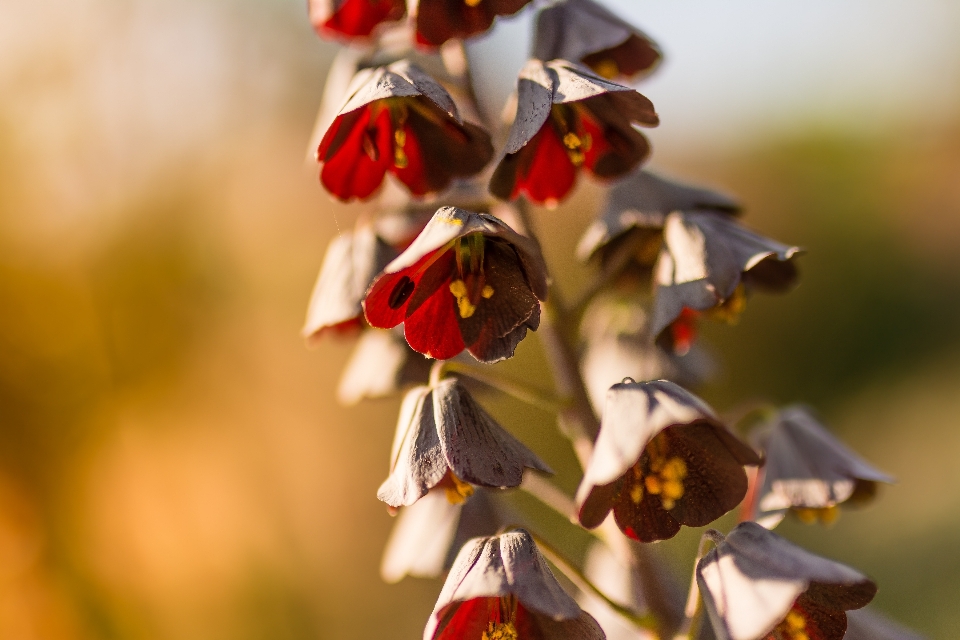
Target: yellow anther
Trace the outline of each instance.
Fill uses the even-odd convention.
[[[680,498],[684,495],[684,487],[682,482],[678,480],[666,480],[661,483],[661,492],[664,499],[676,500]]]
[[[661,497],[661,502],[664,509],[668,511],[672,509],[676,506],[676,501],[673,499],[665,497]]]
[[[402,169],[407,167],[409,163],[408,158],[406,154],[402,148],[396,147],[394,151],[394,165],[398,168]]]
[[[455,296],[457,302],[459,314],[461,318],[469,318],[476,312],[476,306],[469,301],[468,290],[465,283],[461,280],[455,280],[450,283],[449,288],[450,292]]]
[[[631,486],[630,493],[630,497],[631,501],[635,504],[639,504],[642,500],[643,496],[643,487],[639,484],[635,484]]]
[[[840,508],[835,505],[820,510],[819,515],[820,521],[825,525],[831,525],[836,522],[840,515]]]
[[[572,150],[581,148],[582,144],[580,139],[574,132],[569,132],[564,135],[563,139],[563,143],[567,149]]]
[[[482,635],[480,640],[518,640],[518,635],[517,630],[512,622],[503,623],[490,621],[486,630]]]
[[[401,147],[405,146],[406,138],[406,133],[404,129],[396,129],[394,132],[394,138],[397,146]]]
[[[818,518],[816,509],[802,508],[795,508],[794,512],[798,519],[805,524],[812,524],[816,522]]]
[[[744,284],[740,284],[728,298],[719,306],[707,312],[707,314],[711,319],[724,322],[728,324],[736,324],[745,308],[746,304],[746,296]]]
[[[679,457],[675,457],[668,460],[662,468],[661,475],[664,479],[671,480],[681,480],[685,478],[687,474],[687,467],[685,462]]]
[[[806,628],[806,621],[803,615],[795,610],[790,610],[786,616],[785,621],[789,629],[793,631],[798,631]]]
[[[444,487],[447,500],[451,504],[460,504],[466,501],[474,492],[474,488],[468,483],[464,482],[451,472],[449,476],[451,483]]]
[[[662,489],[659,477],[657,476],[646,476],[644,479],[644,484],[647,492],[654,495],[659,495]]]
[[[818,508],[797,508],[793,509],[794,514],[805,524],[813,524],[819,522],[825,525],[831,525],[835,523],[840,515],[840,508],[835,505],[830,507]]]
[[[485,285],[481,292],[481,296],[486,299],[488,299],[492,297],[494,293],[494,289],[489,285]]]
[[[618,64],[612,59],[604,59],[592,65],[592,69],[600,76],[607,79],[612,79],[618,76],[620,73]]]
[[[463,280],[458,279],[451,282],[449,286],[449,290],[454,296],[458,298],[465,297],[468,292],[465,284]]]
[[[483,1],[481,0],[464,0],[464,2],[467,6],[472,7],[476,7]]]

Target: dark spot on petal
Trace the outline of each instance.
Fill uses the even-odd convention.
[[[388,306],[392,309],[397,309],[405,303],[411,296],[415,288],[415,284],[408,276],[403,276],[397,283],[392,290],[388,300]]]

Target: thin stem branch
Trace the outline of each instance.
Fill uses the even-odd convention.
[[[445,361],[437,363],[431,371],[431,384],[438,382],[445,371],[467,377],[487,385],[528,404],[553,413],[558,413],[562,411],[566,403],[562,400],[544,391],[523,383],[487,373],[467,364],[453,361]],[[434,370],[439,371],[434,382]]]
[[[569,496],[543,477],[535,473],[526,473],[519,488],[528,493],[563,517],[572,521],[575,519],[576,507],[574,501]]]
[[[721,533],[713,529],[707,529],[701,538],[694,564],[690,587],[684,613],[685,617],[673,640],[688,640],[695,635],[699,628],[699,623],[702,616],[702,609],[700,605],[700,592],[696,577],[697,568],[706,551],[706,546],[710,543],[717,545],[725,539]]]

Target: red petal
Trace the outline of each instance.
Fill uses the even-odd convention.
[[[378,328],[389,329],[404,321],[410,303],[427,270],[426,266],[436,257],[436,252],[426,255],[414,265],[395,273],[381,275],[373,283],[363,303],[366,318],[371,325]]]
[[[326,21],[317,26],[321,29],[343,35],[354,37],[368,37],[376,26],[380,23],[386,21],[398,20],[406,14],[406,8],[404,0],[345,0],[338,10]]]
[[[521,166],[514,189],[512,199],[524,191],[532,201],[541,204],[548,202],[557,202],[567,195],[576,182],[577,171],[555,129],[548,121],[520,153],[533,154],[525,172]]]
[[[579,117],[579,129],[578,133],[582,139],[586,139],[589,135],[590,143],[589,147],[584,154],[584,167],[593,173],[593,169],[599,159],[604,155],[611,150],[611,146],[602,127],[589,113],[586,109],[581,108],[576,110]]]
[[[479,639],[486,630],[488,623],[494,615],[499,613],[499,598],[491,597],[487,598],[474,598],[462,603],[454,603],[448,606],[457,607],[456,611],[451,618],[448,624],[435,636],[435,640],[448,640]]]
[[[331,194],[344,201],[354,198],[365,198],[371,195],[382,182],[387,168],[392,162],[392,128],[389,109],[381,108],[371,124],[371,115],[376,103],[363,108],[364,113],[356,120],[346,139],[338,149],[331,149],[331,143],[342,125],[338,122],[351,114],[339,115],[322,141],[317,154],[324,163],[320,176],[322,184]],[[370,150],[375,151],[375,157],[371,158]]]
[[[455,259],[452,251],[447,251],[436,263],[427,270],[419,286],[419,290],[409,306],[404,328],[405,336],[411,348],[425,355],[439,360],[452,358],[464,350],[465,346],[459,325],[456,299],[449,289],[450,277],[455,267]]]

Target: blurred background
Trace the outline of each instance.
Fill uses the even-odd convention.
[[[374,493],[385,475],[398,401],[382,401],[344,410],[334,403],[335,384],[351,344],[334,340],[308,352],[297,334],[328,239],[355,219],[356,209],[332,203],[302,160],[334,46],[313,35],[300,0],[7,0],[0,5],[0,639],[259,639],[419,637],[441,583],[414,579],[389,587],[378,579],[379,556],[392,522]],[[728,0],[622,0],[609,4],[649,32],[666,50],[666,64],[639,88],[656,103],[664,125],[650,134],[655,150],[651,168],[738,194],[747,205],[746,224],[778,239],[806,247],[801,286],[787,297],[755,297],[738,327],[709,327],[705,337],[722,369],[703,395],[722,411],[753,400],[812,403],[849,444],[900,481],[867,510],[846,513],[830,531],[787,523],[779,531],[809,548],[856,566],[879,580],[878,608],[936,639],[960,634],[960,548],[955,543],[960,520],[960,116],[960,6],[952,0]],[[497,110],[525,56],[529,11],[472,45],[485,100]],[[561,486],[572,491],[578,478],[547,414],[502,402],[491,410],[558,469]],[[570,202],[554,212],[537,211],[552,263],[564,265],[601,192],[585,183]],[[686,580],[696,539],[694,531],[662,545]],[[543,368],[537,342],[532,338],[505,370]],[[559,271],[560,285],[572,292],[584,275]],[[556,535],[582,551],[583,538],[558,528]]]

